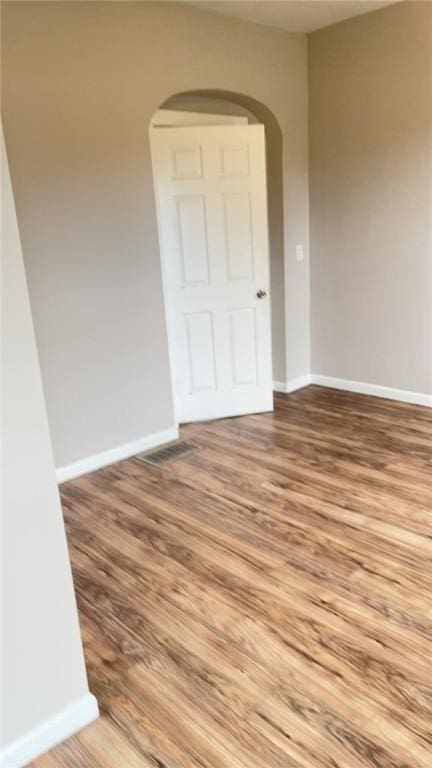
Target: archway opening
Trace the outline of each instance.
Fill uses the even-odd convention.
[[[247,95],[219,89],[207,89],[182,92],[170,96],[160,105],[160,109],[193,112],[198,112],[247,117],[249,123],[260,123],[264,125],[266,141],[267,188],[271,289],[273,381],[284,382],[286,379],[285,291],[284,246],[283,160],[282,132],[274,113],[261,102]]]

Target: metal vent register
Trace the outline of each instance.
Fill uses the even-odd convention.
[[[181,457],[188,453],[198,449],[198,446],[186,441],[181,441],[157,450],[145,453],[137,454],[134,458],[139,461],[145,463],[155,466]]]

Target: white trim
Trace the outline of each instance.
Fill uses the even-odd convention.
[[[166,443],[178,440],[179,432],[177,425],[166,430],[148,435],[142,438],[106,451],[85,458],[63,467],[57,468],[56,472],[57,482],[61,483],[125,459],[142,452]]]
[[[412,404],[416,404],[428,407],[432,407],[432,394],[421,393],[366,383],[315,374],[308,374],[285,382],[277,381],[273,381],[273,391],[284,393],[289,393],[305,387],[311,384],[319,385],[324,387],[384,398]]]
[[[390,399],[423,406],[432,407],[432,395],[378,385],[336,378],[328,376],[313,374],[311,377],[311,383],[325,387]]]
[[[311,377],[310,373],[305,375],[289,380],[285,382],[273,381],[273,390],[277,392],[286,393],[290,393],[303,388],[311,384]]]
[[[97,719],[99,715],[98,704],[92,693],[88,693],[73,704],[67,707],[7,745],[0,753],[0,768],[22,768],[40,755],[46,752],[62,741],[71,736],[85,726]]]

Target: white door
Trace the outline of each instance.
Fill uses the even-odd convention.
[[[169,127],[154,128],[151,132],[152,153],[156,188],[173,383],[177,419],[179,423],[273,410],[267,208],[264,127],[260,125]]]
[[[212,113],[194,112],[183,110],[171,110],[162,108],[153,115],[151,122],[151,127],[191,125],[199,126],[204,125],[248,124],[248,118],[245,116],[231,115],[227,115]]]

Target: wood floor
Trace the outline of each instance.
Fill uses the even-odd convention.
[[[99,701],[103,717],[32,766],[36,768],[368,768],[432,768],[432,564],[432,412],[425,408],[313,387],[288,396],[277,395],[275,413],[187,426],[182,435],[199,446],[199,450],[155,469],[131,459],[61,486],[91,689]]]

